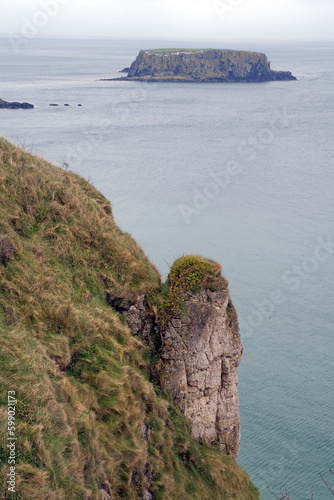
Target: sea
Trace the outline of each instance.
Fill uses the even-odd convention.
[[[28,101],[36,107],[31,110],[0,110],[0,135],[59,166],[73,170],[94,184],[112,203],[114,216],[121,229],[132,234],[165,279],[174,260],[184,254],[198,254],[221,263],[238,313],[244,353],[239,372],[241,431],[241,451],[238,462],[250,475],[264,500],[274,499],[267,487],[275,494],[287,490],[292,500],[309,500],[325,500],[333,498],[320,476],[333,483],[329,469],[334,467],[334,224],[334,43],[319,43],[211,42],[145,39],[127,40],[112,39],[46,38],[31,35],[20,39],[0,37],[0,98],[9,101]],[[298,80],[260,83],[153,83],[100,80],[122,77],[120,70],[129,66],[141,49],[162,47],[223,48],[265,52],[274,70],[290,70]]]

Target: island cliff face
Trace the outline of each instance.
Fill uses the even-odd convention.
[[[274,80],[295,80],[296,78],[288,71],[272,71],[266,55],[262,53],[224,50],[203,49],[205,50],[168,49],[165,52],[161,50],[141,50],[129,70],[127,77],[122,78],[128,80],[170,81],[221,82],[262,82]]]

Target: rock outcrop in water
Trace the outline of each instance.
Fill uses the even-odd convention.
[[[17,102],[8,102],[1,99],[0,100],[0,110],[1,108],[12,109],[30,109],[34,108],[34,105],[25,102],[21,103]]]
[[[266,55],[262,53],[231,50],[205,49],[201,50],[187,49],[159,49],[157,50],[141,50],[130,68],[127,76],[120,79],[127,80],[161,81],[178,82],[182,81],[189,82],[262,82],[276,80],[293,80],[297,79],[288,71],[272,71]]]

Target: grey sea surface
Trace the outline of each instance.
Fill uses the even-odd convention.
[[[319,477],[319,471],[329,480],[328,469],[334,466],[334,339],[333,324],[334,286],[334,170],[333,166],[334,44],[281,45],[246,43],[200,43],[201,47],[226,48],[266,52],[274,70],[290,70],[298,81],[240,84],[111,82],[98,80],[120,76],[119,70],[131,64],[140,49],[185,46],[185,42],[156,40],[70,39],[30,39],[17,50],[7,37],[0,39],[0,98],[9,101],[26,101],[35,104],[34,110],[0,110],[0,135],[60,166],[65,165],[89,180],[111,200],[116,221],[123,230],[130,232],[165,277],[172,262],[182,254],[199,254],[222,263],[224,274],[230,282],[231,295],[239,315],[244,354],[239,370],[239,385],[242,438],[239,464],[247,470],[265,500],[272,498],[266,486],[277,492],[286,487],[293,500],[308,500],[314,490],[314,500],[333,498]],[[189,42],[187,47],[197,47],[199,43]]]

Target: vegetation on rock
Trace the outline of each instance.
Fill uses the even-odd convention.
[[[221,266],[215,262],[199,256],[193,256],[183,256],[175,262],[171,269],[163,289],[162,295],[164,299],[159,309],[159,319],[163,322],[180,314],[184,302],[190,295],[198,293],[202,286],[214,289],[218,283],[224,282],[224,278],[220,275],[221,270]],[[225,284],[228,284],[225,279]]]
[[[165,48],[160,49],[150,49],[146,51],[153,54],[168,54],[172,53],[189,52],[212,51],[216,51],[218,49],[213,49],[207,48],[203,49],[199,49],[189,48],[191,49],[183,48]],[[236,52],[230,49],[221,49],[225,52]],[[247,54],[251,54],[251,52],[245,51],[237,51],[239,52]]]

